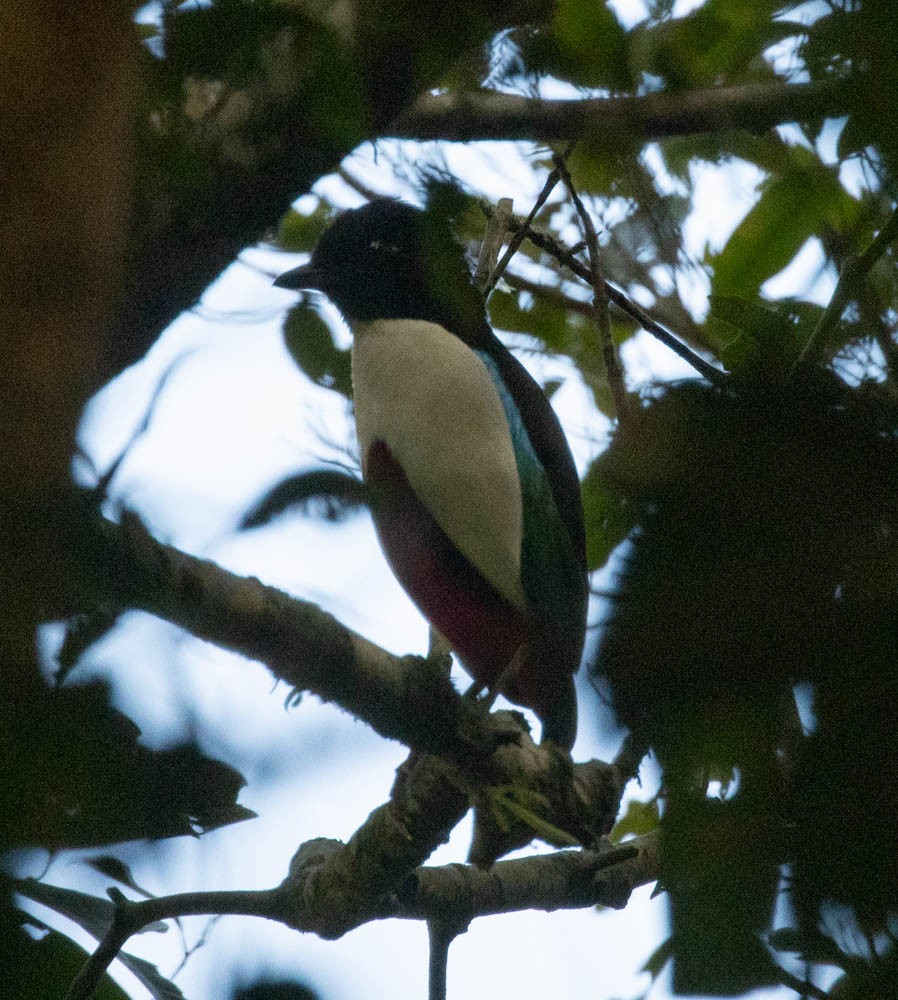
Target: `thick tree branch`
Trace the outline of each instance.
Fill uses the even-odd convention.
[[[184,628],[194,635],[264,663],[279,680],[335,703],[368,722],[380,735],[456,761],[489,752],[496,740],[488,715],[474,700],[462,698],[449,682],[447,661],[393,656],[349,629],[315,605],[292,597],[253,578],[244,578],[154,540],[136,518],[126,515],[121,526],[88,512],[69,526],[73,581],[80,592],[77,600],[146,610]]]
[[[449,680],[447,658],[395,657],[350,630],[315,605],[291,597],[254,579],[245,579],[154,540],[133,517],[118,526],[89,511],[69,524],[68,533],[73,557],[72,576],[80,583],[81,601],[143,609],[185,628],[190,633],[264,663],[278,679],[336,703],[370,725],[377,733],[443,759],[458,769],[458,784],[465,788],[506,787],[525,790],[544,807],[532,811],[580,843],[592,843],[611,827],[624,783],[616,767],[596,761],[576,765],[552,747],[537,747],[527,737],[518,713],[488,714],[480,704],[457,693]],[[536,828],[525,823],[513,831],[518,843],[529,842]],[[478,857],[487,862],[508,846],[490,844]]]
[[[624,907],[633,889],[657,880],[660,872],[660,837],[654,832],[604,852],[570,851],[496,863],[489,871],[462,865],[417,868],[397,892],[373,901],[367,913],[356,913],[356,922],[343,928],[342,933],[371,920],[389,918],[453,921],[458,927],[477,917],[534,909],[549,911],[596,906]],[[115,917],[106,937],[74,982],[65,1000],[87,1000],[127,938],[151,923],[176,917],[217,914],[257,916],[283,923],[296,930],[320,933],[322,901],[328,898],[321,890],[320,872],[313,865],[297,866],[281,886],[271,890],[185,893],[135,902],[114,891]],[[318,845],[320,858],[342,846],[332,841],[311,842],[306,846],[309,859]],[[330,898],[335,920],[339,921],[343,897],[337,892]],[[308,890],[315,879],[318,885]]]
[[[420,140],[529,139],[540,141],[584,137],[613,146],[699,132],[737,128],[761,130],[786,121],[844,113],[850,108],[853,87],[840,81],[798,85],[757,85],[686,94],[655,94],[642,97],[569,101],[542,101],[490,93],[420,98],[408,111],[400,111],[403,102],[411,102],[428,84],[423,78],[417,91],[408,79],[385,100],[383,94],[371,96],[371,118],[363,126],[333,134],[322,132],[315,113],[315,73],[322,69],[302,47],[302,31],[275,35],[266,45],[258,77],[248,85],[232,88],[225,80],[185,80],[182,105],[156,109],[140,129],[144,162],[159,163],[175,134],[195,167],[183,189],[171,185],[180,172],[163,170],[142,179],[132,220],[130,248],[126,256],[126,291],[109,355],[97,369],[97,384],[141,356],[161,330],[182,311],[193,306],[207,286],[239,253],[277,223],[287,204],[364,140],[387,134]],[[466,17],[465,25],[479,23],[483,41],[496,28],[545,14],[546,4],[522,2],[516,5],[481,5],[487,13],[481,22]],[[347,72],[369,80],[374,75],[363,52],[347,51]],[[447,59],[460,55],[467,40],[450,31],[443,36]],[[282,88],[297,64],[307,68],[286,99]],[[366,8],[356,36],[362,38],[376,15]],[[414,28],[422,38],[430,34],[424,22]],[[437,75],[445,64],[442,59],[430,70]],[[388,63],[396,46],[383,53]]]
[[[496,139],[554,141],[581,138],[613,149],[683,135],[737,129],[762,131],[779,124],[824,116],[834,117],[847,113],[857,99],[857,82],[827,81],[804,84],[757,84],[685,93],[658,93],[635,97],[599,98],[580,100],[544,100],[488,92],[423,96],[386,130],[389,136],[419,140],[467,141]]]
[[[632,779],[637,778],[641,763],[649,749],[648,745],[644,741],[630,733],[628,733],[614,759],[613,764],[618,771],[622,782],[626,784]]]
[[[398,773],[390,801],[375,810],[347,843],[318,839],[302,845],[281,887],[262,893],[187,894],[145,903],[120,902],[111,929],[69,996],[87,997],[127,938],[146,922],[190,913],[233,912],[262,916],[332,939],[369,920],[389,916],[452,922],[458,928],[475,916],[535,906],[547,909],[612,901],[621,906],[636,879],[655,877],[657,866],[648,852],[645,871],[628,869],[611,881],[605,874],[593,884],[591,873],[623,859],[624,854],[565,852],[556,871],[541,857],[532,873],[520,861],[507,868],[499,864],[483,877],[471,869],[460,884],[458,865],[433,876],[419,866],[443,842],[474,799],[482,820],[504,832],[475,842],[479,863],[489,865],[501,852],[526,843],[547,826],[583,844],[599,844],[613,822],[630,768],[598,762],[574,765],[566,755],[531,744],[513,712],[487,716],[482,707],[452,690],[442,662],[393,657],[349,631],[320,609],[156,542],[133,517],[120,527],[82,510],[69,525],[74,572],[79,578],[83,595],[157,613],[199,636],[265,661],[279,678],[338,702],[385,734],[433,751],[438,757],[415,753]],[[518,809],[511,823],[497,822],[493,814],[503,800],[485,789],[505,789]]]
[[[626,842],[605,852],[569,851],[498,862],[488,870],[470,866],[421,867],[403,890],[394,916],[422,920],[434,913],[452,914],[457,920],[534,909],[549,911],[588,907],[599,905],[616,908],[625,907],[633,889],[657,880],[660,869],[660,834],[654,832]]]

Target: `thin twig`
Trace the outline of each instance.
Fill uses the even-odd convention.
[[[224,914],[256,916],[277,919],[284,906],[280,890],[195,892],[177,894],[138,901],[130,900],[117,888],[109,888],[108,894],[115,905],[113,920],[99,945],[84,964],[71,984],[64,1000],[89,1000],[98,987],[107,970],[129,938],[147,926],[162,920],[191,915]]]
[[[370,187],[343,166],[337,168],[336,173],[347,185],[369,201],[375,200],[384,197],[384,195]]]
[[[728,384],[727,372],[718,369],[693,351],[664,326],[650,316],[623,292],[610,282],[605,281],[609,301],[638,323],[642,329],[657,339],[685,361],[711,383],[718,386]],[[536,246],[543,250],[582,279],[589,282],[591,278],[590,269],[562,243],[551,235],[528,226],[522,217],[514,217],[511,222],[512,226],[525,232],[525,236]]]
[[[513,198],[501,198],[498,202],[496,208],[488,215],[486,232],[481,247],[475,275],[475,282],[486,298],[490,287],[491,275],[495,272],[497,259],[509,227],[509,223],[513,210]]]
[[[588,250],[591,283],[594,295],[595,317],[598,328],[606,375],[611,392],[619,424],[625,424],[628,411],[628,402],[624,374],[615,350],[608,306],[609,300],[608,290],[601,267],[601,259],[595,227],[575,187],[564,158],[556,153],[553,161],[581,219]]]
[[[98,498],[104,499],[108,498],[111,484],[124,462],[133,451],[135,446],[148,432],[161,398],[175,374],[180,374],[181,367],[197,353],[197,349],[188,349],[178,356],[166,367],[158,381],[147,404],[141,421],[117,456],[102,474],[93,488]]]
[[[813,984],[796,976],[779,966],[777,966],[777,970],[781,983],[788,988],[793,990],[798,993],[803,997],[812,998],[812,1000],[827,1000],[831,995]]]
[[[86,1000],[93,995],[103,976],[130,936],[139,928],[132,925],[127,916],[129,906],[133,905],[118,890],[110,890],[109,894],[117,905],[113,921],[97,948],[81,968],[69,988],[64,1000]]]
[[[536,216],[548,199],[561,177],[556,166],[549,174],[526,219],[523,226],[518,228],[510,241],[505,253],[493,270],[484,288],[484,296],[488,297],[507,267],[511,259],[518,250],[526,237],[528,231]],[[566,159],[573,151],[575,143],[571,142],[564,153]]]
[[[801,369],[811,364],[840,320],[846,306],[859,292],[872,268],[885,251],[898,237],[898,210],[896,210],[864,253],[855,259],[846,262],[832,297],[793,368],[793,376]]]

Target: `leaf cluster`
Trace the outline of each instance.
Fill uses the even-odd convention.
[[[672,899],[675,982],[680,990],[735,994],[779,979],[762,941],[772,925],[774,903],[784,870],[798,932],[810,940],[835,904],[847,909],[866,935],[886,934],[898,907],[898,869],[888,845],[898,822],[898,800],[885,777],[898,765],[896,659],[898,655],[898,533],[894,501],[898,488],[898,409],[869,389],[850,389],[823,375],[797,388],[725,391],[689,384],[671,387],[641,411],[600,460],[603,479],[626,505],[636,526],[622,558],[612,609],[593,667],[609,682],[618,716],[659,754],[666,791],[663,882]],[[699,774],[735,771],[737,787],[721,801],[705,797]],[[806,727],[795,717],[796,688]]]

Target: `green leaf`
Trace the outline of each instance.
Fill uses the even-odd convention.
[[[3,982],[0,988],[0,995],[16,1000],[46,1000],[51,997],[64,997],[73,980],[89,958],[87,951],[61,933],[51,929],[29,914],[20,914],[23,926],[9,929],[3,936]],[[92,995],[92,1000],[129,1000],[129,995],[108,975],[104,975]],[[24,929],[29,926],[40,934],[36,939]]]
[[[649,973],[653,980],[656,980],[672,957],[673,951],[673,946],[672,939],[668,938],[658,946],[644,964],[641,971]]]
[[[522,297],[520,292],[497,289],[490,295],[489,306],[490,318],[494,327],[511,332],[521,332],[539,339],[553,352],[569,353],[573,345],[571,330],[571,314],[562,306],[547,299],[534,296],[528,298],[526,307],[521,305]]]
[[[640,71],[662,77],[670,89],[698,88],[729,83],[771,79],[773,71],[763,58],[763,51],[774,43],[804,32],[804,25],[773,19],[772,15],[782,7],[781,0],[763,0],[750,4],[733,3],[728,0],[707,0],[699,8],[687,16],[641,25],[633,31],[631,58]]]
[[[722,252],[710,259],[714,269],[713,286],[715,294],[739,296],[748,299],[757,297],[761,285],[786,267],[808,240],[819,233],[825,225],[841,228],[857,214],[858,204],[840,185],[837,175],[823,165],[814,152],[800,147],[790,147],[789,164],[782,175],[768,179],[762,186],[761,197],[734,231]]]
[[[625,539],[638,521],[640,513],[638,507],[616,488],[607,473],[607,464],[603,456],[593,462],[581,484],[587,544],[587,565],[591,572],[605,565],[614,549]]]
[[[806,339],[795,322],[775,309],[736,297],[715,295],[710,298],[711,312],[706,329],[718,345],[718,354],[727,369],[738,376],[768,383],[780,383],[787,378],[800,353]]]
[[[311,253],[334,216],[330,204],[320,199],[314,210],[304,215],[292,208],[282,217],[278,226],[275,243],[278,248],[291,253]]]
[[[552,25],[553,33],[558,49],[559,61],[564,64],[572,82],[589,87],[609,86],[616,90],[628,89],[631,84],[628,56],[628,35],[616,18],[610,6],[596,0],[557,0]]]
[[[578,841],[572,835],[542,818],[536,810],[545,808],[547,804],[545,797],[531,791],[513,786],[496,786],[488,789],[487,793],[491,814],[502,831],[508,832],[515,821],[522,823],[544,842],[559,848],[578,846]]]
[[[750,302],[734,296],[715,295],[710,298],[712,315],[738,330],[752,339],[763,343],[791,338],[794,330],[793,324],[775,310],[756,302]]]
[[[628,52],[628,35],[617,20],[609,6],[599,0],[560,0],[556,5],[550,31],[529,32],[521,38],[521,54],[529,72],[552,75],[569,80],[576,85],[617,91],[632,89],[633,83]]]
[[[330,329],[317,312],[303,301],[288,312],[283,329],[285,346],[293,359],[304,373],[318,385],[335,390],[348,398],[352,396],[351,369],[351,355],[349,350],[337,348]]]
[[[646,834],[658,828],[660,821],[659,805],[657,799],[653,799],[647,802],[636,800],[630,800],[625,813],[616,823],[609,836],[610,840],[614,843],[618,843],[626,836],[631,835],[638,836]]]

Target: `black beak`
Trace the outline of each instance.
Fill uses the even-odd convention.
[[[281,288],[292,289],[307,289],[326,290],[328,275],[326,270],[309,263],[286,272],[275,279],[274,285]]]

